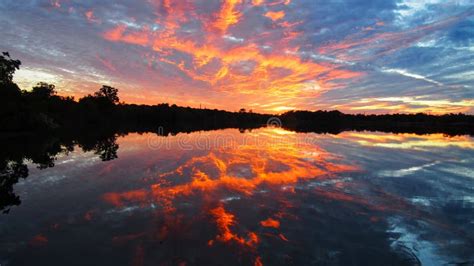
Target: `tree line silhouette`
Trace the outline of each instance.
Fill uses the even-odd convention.
[[[0,90],[0,132],[9,132],[14,133],[25,132],[73,130],[95,128],[99,127],[121,131],[143,131],[147,130],[154,131],[160,126],[171,128],[180,128],[184,130],[212,129],[232,127],[254,127],[265,123],[267,116],[245,112],[235,113],[219,110],[199,109],[166,104],[159,104],[151,106],[119,103],[118,89],[108,86],[103,86],[94,94],[85,96],[76,101],[74,98],[59,96],[54,85],[42,82],[39,83],[30,90],[21,90],[13,81],[13,74],[21,65],[20,61],[11,59],[8,53],[4,53],[0,58],[1,79]]]
[[[424,134],[441,133],[452,136],[459,135],[474,135],[474,116],[460,113],[458,114],[430,115],[422,113],[414,114],[396,114],[370,115],[358,114],[354,115],[341,113],[340,111],[317,111],[313,112],[307,111],[291,111],[281,115],[282,125],[285,129],[301,132],[310,132],[338,134],[344,131],[377,131],[391,133],[407,133]]]
[[[4,52],[0,57],[0,132],[16,134],[23,132],[54,131],[58,132],[67,131],[84,132],[84,130],[100,128],[118,132],[155,131],[160,126],[176,132],[188,132],[196,130],[205,130],[225,128],[254,128],[264,126],[272,116],[267,114],[260,114],[242,109],[238,112],[231,112],[214,109],[201,109],[171,105],[165,103],[154,105],[141,105],[120,103],[118,89],[105,85],[92,95],[88,95],[76,100],[72,97],[58,96],[55,86],[51,84],[40,82],[30,90],[21,90],[13,81],[13,75],[20,67],[21,61],[12,59],[8,53]],[[462,114],[450,114],[438,116],[425,114],[358,115],[345,114],[338,111],[290,111],[278,116],[285,128],[296,131],[337,133],[346,130],[372,130],[394,132],[433,133],[437,132],[449,134],[473,134],[474,116]]]

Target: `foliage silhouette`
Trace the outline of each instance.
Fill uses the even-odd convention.
[[[12,59],[11,58],[8,52],[3,52],[0,56],[0,84],[2,85],[9,84],[13,83],[13,76],[15,72],[15,71],[19,69],[21,64],[21,61]]]
[[[38,99],[47,100],[49,99],[56,94],[55,87],[55,85],[46,83],[44,82],[39,82],[34,88],[33,86],[31,93],[29,93],[31,97],[38,98]],[[28,92],[23,92],[26,94],[28,94]]]
[[[302,132],[317,132],[338,133],[349,130],[358,131],[377,131],[393,133],[415,133],[419,134],[442,133],[449,135],[474,135],[474,116],[462,114],[449,114],[437,116],[424,114],[420,113],[416,114],[398,114],[376,115],[364,115],[360,114],[354,115],[345,114],[338,111],[317,111],[313,112],[307,111],[290,111],[280,116],[284,128],[291,130]]]
[[[0,152],[0,212],[9,213],[12,206],[17,206],[21,204],[21,200],[14,192],[13,187],[20,179],[24,179],[28,177],[29,171],[26,162],[28,161],[37,166],[38,169],[43,169],[50,168],[55,166],[56,157],[61,154],[67,154],[73,151],[75,146],[79,147],[85,152],[92,152],[100,157],[102,161],[109,161],[118,158],[117,153],[119,146],[116,142],[116,135],[112,132],[102,132],[94,134],[89,134],[88,137],[81,137],[71,132],[61,134],[61,136],[39,135],[27,135],[19,137],[0,139],[0,144],[3,148]]]
[[[99,89],[99,91],[95,93],[95,96],[100,98],[104,98],[108,100],[111,104],[119,104],[118,89],[108,86],[104,85],[103,87]]]
[[[20,205],[21,201],[19,197],[13,191],[13,186],[18,183],[20,179],[25,179],[28,175],[28,169],[26,165],[22,162],[12,161],[2,161],[0,164],[0,211],[3,211],[3,213],[10,213],[10,206],[16,205]]]

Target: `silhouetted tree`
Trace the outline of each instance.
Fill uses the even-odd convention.
[[[3,211],[3,213],[8,213],[11,206],[17,206],[21,204],[20,198],[15,194],[13,190],[13,186],[18,182],[20,178],[26,178],[28,175],[28,169],[26,165],[22,162],[13,162],[0,162],[3,165],[0,170],[0,211]]]
[[[10,101],[14,98],[19,97],[20,91],[19,87],[13,82],[13,76],[16,70],[19,70],[22,61],[11,59],[9,53],[3,52],[0,56],[0,101],[5,102]]]
[[[119,146],[116,142],[116,137],[112,136],[97,143],[95,149],[95,154],[100,156],[98,157],[100,157],[102,161],[110,161],[115,159],[118,158],[117,153]]]
[[[95,96],[100,98],[101,97],[108,99],[111,103],[116,104],[118,104],[120,100],[118,96],[118,89],[108,86],[104,85],[99,91],[95,93]]]
[[[94,124],[103,123],[104,119],[110,121],[116,106],[119,102],[118,89],[108,86],[103,86],[99,90],[92,95],[88,95],[80,99],[79,102],[80,107],[83,111],[83,116],[85,116],[87,121]]]
[[[55,95],[56,95],[55,86],[56,85],[46,83],[44,82],[39,82],[32,90],[30,94],[34,97],[41,99],[47,99]]]
[[[8,84],[13,83],[13,75],[17,69],[18,71],[19,69],[22,61],[11,59],[9,53],[7,52],[3,52],[0,56],[0,85]]]
[[[8,53],[4,52],[0,57],[0,128],[6,131],[13,130],[19,130],[22,126],[22,122],[25,122],[26,113],[22,109],[22,101],[20,88],[13,82],[13,73],[20,68],[21,62],[18,60],[11,59]]]

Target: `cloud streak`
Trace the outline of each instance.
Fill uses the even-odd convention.
[[[408,72],[407,70],[401,69],[390,69],[384,68],[386,69],[382,69],[382,72],[387,73],[395,73],[404,76],[416,79],[425,81],[439,86],[443,86],[443,83],[439,82],[421,75],[413,73]]]

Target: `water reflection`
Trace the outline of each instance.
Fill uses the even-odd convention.
[[[15,194],[12,187],[22,179],[27,178],[29,173],[28,167],[25,163],[28,161],[37,166],[38,169],[46,169],[55,166],[56,156],[61,155],[66,155],[74,150],[75,145],[81,147],[83,152],[93,151],[97,155],[104,161],[116,159],[119,147],[116,143],[116,136],[112,133],[107,134],[90,135],[77,141],[71,139],[71,137],[66,136],[62,139],[46,136],[33,137],[29,136],[18,138],[4,139],[0,142],[3,148],[0,152],[0,210],[4,213],[9,213],[11,206],[18,206],[21,202],[20,197]]]
[[[95,142],[74,142],[44,149],[50,160],[31,160],[34,164],[56,166],[45,170],[30,168],[30,177],[15,185],[15,191],[25,202],[5,216],[0,224],[0,249],[7,252],[0,254],[0,263],[19,265],[41,261],[50,264],[88,264],[83,254],[97,258],[94,264],[143,265],[199,265],[203,264],[292,265],[324,264],[339,265],[398,265],[458,263],[473,262],[474,233],[473,161],[474,149],[472,137],[456,136],[346,132],[336,135],[302,134],[275,128],[265,128],[242,133],[236,130],[201,132],[164,137],[153,134],[132,134],[122,137],[106,136]],[[1,175],[11,175],[8,192],[14,196],[12,185],[28,174],[26,159],[34,158],[26,153],[15,158],[9,156]]]

